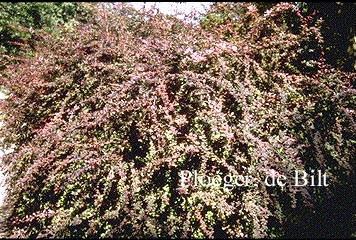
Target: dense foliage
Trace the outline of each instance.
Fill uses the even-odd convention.
[[[323,47],[325,54],[326,63],[330,64],[334,67],[339,68],[345,71],[356,71],[356,36],[355,32],[356,28],[356,2],[296,2],[295,5],[299,8],[303,15],[312,15],[317,18],[323,19],[323,23],[320,31],[324,39]],[[279,2],[254,2],[260,12],[264,12]]]
[[[102,7],[92,21],[77,27],[75,32],[65,32],[60,38],[47,35],[30,60],[9,66],[1,76],[1,83],[10,93],[9,98],[2,102],[2,111],[7,115],[2,130],[5,146],[16,144],[15,151],[2,159],[8,167],[10,189],[7,200],[11,206],[10,225],[13,237],[268,237],[281,236],[300,219],[300,212],[310,214],[341,185],[345,186],[347,215],[354,213],[355,159],[356,126],[355,121],[355,75],[329,68],[324,62],[319,22],[310,17],[304,17],[293,5],[286,3],[279,4],[260,14],[252,4],[221,3],[214,6],[203,20],[201,26],[194,26],[171,17],[146,11],[141,13],[119,5],[113,9]],[[200,174],[225,176],[229,174],[249,176],[253,184],[228,191],[220,187],[180,186],[180,174],[182,170],[197,170]],[[274,172],[288,177],[295,170],[304,170],[310,173],[314,169],[321,169],[328,177],[329,187],[294,187],[289,177],[285,187],[267,187],[262,181]],[[349,230],[342,233],[335,231],[330,234],[349,235]]]
[[[33,48],[37,41],[40,40],[39,33],[42,31],[53,32],[57,30],[59,26],[65,25],[70,28],[81,22],[85,22],[90,16],[90,4],[86,3],[54,2],[1,2],[0,5],[0,67],[3,68],[7,61],[18,60],[19,56],[24,55],[29,55],[29,45]]]
[[[318,2],[309,2],[303,5],[303,10],[308,14],[315,14],[316,16],[321,17],[324,21],[321,31],[324,37],[325,57],[328,63],[347,71],[356,71],[356,2],[326,2],[322,3]]]

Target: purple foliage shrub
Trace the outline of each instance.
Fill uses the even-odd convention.
[[[1,83],[10,93],[9,98],[2,100],[2,111],[6,116],[2,130],[4,146],[15,144],[15,151],[3,157],[2,161],[8,166],[8,201],[11,207],[10,223],[13,237],[267,237],[276,234],[268,227],[271,220],[283,226],[286,210],[300,205],[309,209],[318,195],[308,186],[295,187],[290,179],[284,187],[267,187],[263,180],[272,173],[288,176],[295,170],[321,169],[329,176],[330,190],[353,172],[355,165],[355,101],[356,95],[354,75],[335,70],[324,64],[318,21],[301,15],[291,4],[283,3],[260,15],[251,4],[221,4],[212,8],[199,26],[189,24],[170,16],[136,11],[127,7],[98,10],[93,20],[57,37],[46,35],[32,58],[7,67],[1,77]],[[185,169],[209,176],[230,174],[248,176],[253,185],[236,187],[229,191],[221,187],[196,187],[192,184],[181,186],[181,173]],[[239,9],[239,16],[222,17],[221,11],[231,8]],[[283,20],[285,16],[295,20],[291,23]]]

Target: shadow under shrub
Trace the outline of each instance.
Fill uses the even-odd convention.
[[[5,145],[16,144],[15,151],[1,159],[8,166],[9,182],[8,200],[12,207],[10,222],[13,237],[263,237],[282,236],[292,220],[294,208],[310,213],[324,196],[333,194],[333,189],[355,172],[355,90],[352,86],[355,76],[329,68],[323,62],[322,56],[304,55],[309,46],[322,44],[317,24],[312,18],[303,18],[291,4],[281,3],[261,16],[250,4],[237,4],[245,13],[243,18],[236,20],[244,29],[224,23],[209,29],[191,25],[161,14],[140,13],[126,7],[99,10],[95,19],[58,39],[48,35],[44,45],[39,46],[33,58],[18,65],[9,66],[1,77],[1,83],[10,93],[10,97],[2,102],[2,109],[6,116],[2,130]],[[229,191],[219,188],[209,188],[179,185],[181,170],[197,170],[200,174],[224,176],[228,174],[249,176],[254,184]],[[288,176],[295,170],[311,171],[319,168],[328,175],[330,186],[319,191],[311,187],[294,187],[290,179],[284,187],[266,187],[262,180],[273,171]],[[298,20],[299,31],[292,29],[285,22],[271,21],[285,14],[292,15]],[[234,34],[226,37],[226,29]],[[304,74],[304,66],[310,67]]]

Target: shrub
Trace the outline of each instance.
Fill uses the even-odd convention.
[[[208,27],[193,26],[169,16],[147,12],[137,12],[128,7],[101,8],[91,22],[77,27],[76,31],[64,33],[62,37],[45,36],[44,44],[39,46],[32,59],[8,67],[1,77],[1,83],[11,93],[1,107],[6,116],[2,130],[4,147],[15,143],[15,151],[2,158],[8,169],[10,187],[7,200],[12,208],[9,220],[13,237],[262,237],[281,236],[293,208],[307,211],[320,200],[320,194],[332,194],[333,188],[346,181],[350,182],[355,164],[355,76],[329,68],[323,63],[318,25],[312,18],[304,18],[291,4],[281,3],[262,15],[248,4],[232,5],[242,10],[241,18]],[[330,187],[319,192],[309,187],[294,187],[289,180],[285,187],[266,187],[263,181],[273,170],[288,177],[293,170],[304,170],[310,173],[314,168],[321,169],[330,176]],[[197,170],[200,174],[224,176],[230,174],[249,176],[253,185],[227,191],[222,188],[180,186],[181,170]],[[296,27],[278,19],[287,15],[295,18]]]
[[[50,3],[36,2],[32,3],[18,2],[2,2],[0,5],[0,39],[0,68],[3,69],[8,61],[13,62],[19,61],[22,57],[32,55],[29,47],[33,48],[36,43],[41,40],[41,32],[56,32],[61,25],[66,25],[68,29],[81,22],[86,22],[90,17],[90,4],[82,3],[72,3],[68,2],[62,3]]]

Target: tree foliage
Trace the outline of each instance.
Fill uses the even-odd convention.
[[[260,14],[254,5],[238,3],[223,3],[214,5],[200,26],[193,26],[177,19],[150,11],[140,12],[118,5],[112,9],[105,7],[99,9],[88,23],[76,27],[76,31],[65,32],[59,38],[49,34],[44,36],[43,44],[37,46],[33,58],[9,66],[1,76],[1,84],[10,91],[9,98],[2,102],[2,109],[6,116],[2,130],[4,147],[16,144],[15,152],[4,156],[3,161],[8,167],[8,201],[11,207],[9,221],[13,237],[208,237],[268,237],[281,236],[288,228],[288,221],[297,222],[301,212],[312,213],[322,201],[341,185],[349,186],[345,194],[352,200],[354,188],[356,126],[355,121],[355,76],[329,67],[323,60],[322,40],[319,21],[302,15],[291,3],[281,3]],[[182,170],[197,170],[200,174],[225,176],[229,174],[249,176],[253,184],[247,187],[237,187],[229,191],[220,188],[180,186],[180,174]],[[289,176],[295,170],[304,170],[310,174],[313,169],[320,169],[328,175],[329,188],[295,187],[289,180],[285,187],[267,187],[262,181],[274,171],[281,175]],[[347,234],[334,231],[339,237]]]
[[[22,55],[28,55],[29,47],[33,47],[40,39],[39,35],[41,31],[53,32],[59,29],[59,27],[65,24],[67,27],[71,27],[80,22],[85,22],[90,16],[90,4],[81,3],[59,2],[0,2],[0,41],[1,67],[4,67],[7,61],[16,60]]]
[[[295,4],[305,16],[312,15],[316,18],[319,18],[323,20],[321,31],[321,33],[324,39],[323,50],[324,48],[326,62],[334,67],[340,68],[345,71],[356,71],[356,36],[355,32],[356,14],[356,3],[346,2],[296,2]],[[256,2],[255,4],[260,12],[263,12],[269,9],[277,3],[267,2]]]
[[[316,13],[316,16],[321,17],[324,21],[321,31],[325,40],[324,47],[325,45],[325,57],[328,63],[347,71],[355,71],[356,69],[356,2],[326,2],[322,3],[314,2],[309,2],[303,6],[303,10],[308,14]]]

